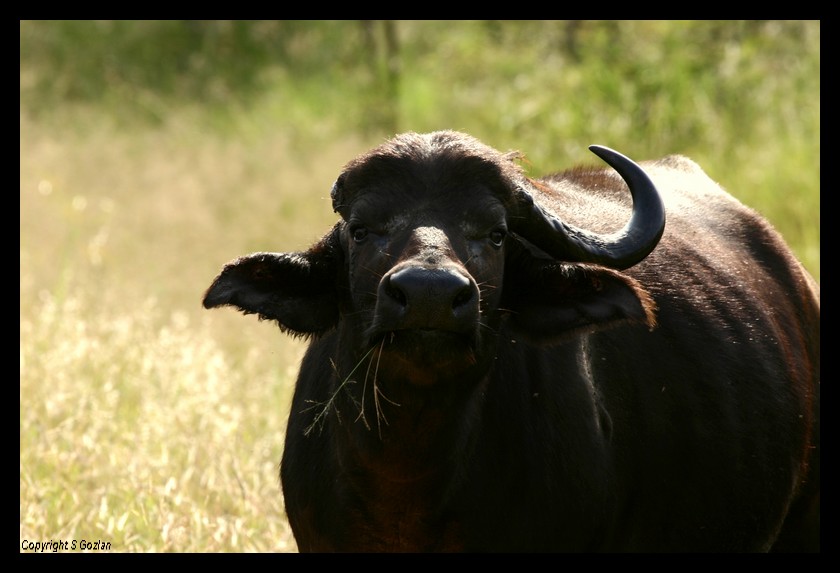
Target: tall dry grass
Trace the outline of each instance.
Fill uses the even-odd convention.
[[[193,324],[186,312],[177,312],[162,321],[160,305],[150,299],[129,313],[112,313],[72,295],[61,301],[45,294],[31,315],[21,320],[21,385],[20,540],[104,541],[112,551],[289,551],[295,548],[283,511],[277,483],[277,463],[280,454],[288,371],[269,376],[254,374],[259,356],[246,356],[242,365],[234,368],[205,323]],[[294,361],[294,353],[288,352],[289,365]]]
[[[322,149],[319,166],[298,161],[290,143],[280,135],[232,140],[186,127],[176,120],[166,127],[125,131],[82,111],[69,128],[57,130],[21,116],[20,263],[20,542],[104,540],[112,551],[295,551],[283,509],[277,473],[291,389],[304,345],[281,334],[275,326],[231,311],[205,311],[200,304],[204,290],[228,259],[250,251],[303,249],[334,222],[328,199],[331,178],[359,142],[345,142]]]

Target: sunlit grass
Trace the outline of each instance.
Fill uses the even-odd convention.
[[[183,312],[166,317],[154,300],[146,301],[129,314],[115,315],[73,297],[60,301],[46,295],[27,317],[21,317],[20,380],[20,540],[108,541],[112,551],[290,551],[296,549],[284,516],[277,476],[292,368],[282,371],[263,367],[264,358],[253,353],[234,368],[206,324],[192,324]]]
[[[284,511],[277,472],[291,391],[303,344],[282,335],[276,326],[228,311],[205,311],[201,306],[202,294],[226,261],[246,251],[304,247],[332,223],[322,201],[291,201],[293,197],[317,195],[318,177],[304,179],[283,150],[283,139],[232,143],[182,133],[178,127],[123,132],[111,128],[106,121],[92,122],[93,132],[55,131],[21,117],[20,336],[20,541],[103,540],[115,551],[294,551]],[[296,213],[279,230],[266,223],[282,208]],[[267,146],[260,162],[246,157],[259,143]],[[283,182],[273,171],[284,171]],[[276,184],[277,194],[265,188]]]

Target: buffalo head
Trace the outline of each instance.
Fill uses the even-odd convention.
[[[653,306],[645,291],[632,279],[618,271],[642,261],[655,247],[664,229],[664,209],[654,185],[637,164],[615,151],[594,145],[591,150],[612,166],[626,182],[633,199],[632,216],[623,228],[611,234],[596,234],[568,223],[554,208],[543,184],[523,175],[516,153],[502,153],[463,133],[447,131],[424,134],[402,134],[348,163],[331,189],[332,204],[341,219],[320,242],[302,254],[256,253],[228,263],[204,296],[204,307],[231,306],[277,322],[284,331],[316,338],[336,328],[349,363],[357,365],[363,356],[373,356],[377,377],[425,387],[446,380],[478,378],[493,360],[493,348],[505,322],[513,334],[549,343],[582,329],[597,329],[630,320],[653,326]]]

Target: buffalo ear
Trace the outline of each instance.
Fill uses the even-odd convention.
[[[635,279],[616,270],[594,264],[573,264],[527,256],[528,263],[515,265],[506,272],[502,307],[510,310],[509,324],[516,333],[536,343],[556,343],[583,332],[591,332],[629,323],[641,324],[652,330],[655,326],[655,304],[651,296]]]
[[[298,253],[255,253],[238,258],[227,264],[205,293],[203,305],[207,309],[223,306],[233,306],[246,314],[257,314],[260,319],[276,320],[282,330],[298,336],[318,336],[337,324],[339,316],[338,309],[337,278],[341,264],[341,254],[335,229],[307,251]]]

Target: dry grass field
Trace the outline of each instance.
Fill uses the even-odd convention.
[[[304,248],[335,221],[327,200],[332,175],[355,149],[349,142],[319,154],[324,167],[297,162],[283,137],[237,142],[173,127],[125,134],[92,117],[96,132],[56,133],[21,117],[20,364],[20,537],[23,541],[102,540],[114,551],[291,551],[295,547],[284,518],[277,477],[290,391],[303,344],[280,334],[275,326],[229,312],[208,312],[199,305],[204,290],[227,260],[252,250]]]

